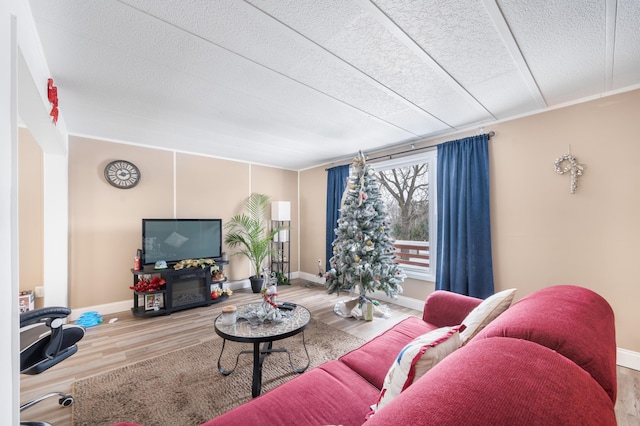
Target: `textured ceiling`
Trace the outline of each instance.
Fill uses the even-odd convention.
[[[370,152],[475,127],[613,91],[638,87],[640,80],[640,3],[636,0],[322,0],[30,0],[31,9],[51,73],[58,88],[61,111],[70,134],[215,156],[297,170],[349,157],[359,150]]]

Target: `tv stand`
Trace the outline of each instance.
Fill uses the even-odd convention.
[[[218,280],[212,280],[211,267],[201,268],[187,268],[176,270],[172,268],[162,269],[156,269],[152,266],[147,266],[137,271],[132,269],[134,286],[144,275],[149,279],[160,277],[166,281],[162,289],[149,292],[139,292],[134,290],[132,314],[137,317],[148,317],[160,315],[168,315],[176,311],[215,304],[227,299],[229,295],[223,294],[215,298],[211,295],[217,288],[221,288],[226,279]],[[215,263],[221,271],[228,262],[220,260]]]

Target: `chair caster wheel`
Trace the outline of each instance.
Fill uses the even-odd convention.
[[[73,404],[74,400],[73,396],[71,395],[65,395],[59,399],[59,404],[64,407],[67,407]]]

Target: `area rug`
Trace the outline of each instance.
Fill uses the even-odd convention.
[[[251,399],[252,367],[253,354],[241,355],[236,370],[228,376],[224,376],[217,371],[217,361],[222,345],[222,339],[216,336],[214,340],[202,343],[75,382],[73,386],[74,401],[72,414],[73,424],[80,426],[98,426],[124,422],[138,423],[147,426],[182,426],[197,425],[215,417]],[[303,334],[310,359],[310,369],[329,360],[335,359],[362,344],[363,340],[313,319]],[[297,376],[291,369],[287,355],[283,353],[273,353],[266,357],[263,366],[262,394]],[[274,348],[287,348],[295,365],[304,365],[306,360],[302,344],[302,334],[274,342]],[[227,342],[221,362],[223,367],[232,368],[238,353],[242,350],[252,349],[252,345],[232,342]]]

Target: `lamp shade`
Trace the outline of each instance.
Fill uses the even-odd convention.
[[[273,201],[271,205],[271,220],[276,221],[291,221],[290,208],[290,202],[286,201]]]

